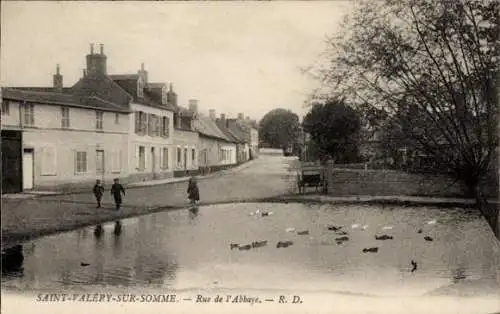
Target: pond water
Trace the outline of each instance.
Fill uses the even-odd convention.
[[[494,237],[487,224],[476,212],[459,208],[451,209],[420,207],[343,205],[273,204],[242,203],[201,207],[193,211],[183,210],[152,214],[37,239],[22,246],[23,263],[18,271],[14,267],[2,276],[2,289],[9,291],[94,291],[99,290],[128,291],[133,290],[190,292],[199,291],[285,291],[313,295],[327,294],[346,295],[356,298],[374,297],[387,298],[446,296],[462,298],[478,298],[473,308],[484,305],[489,311],[500,293],[499,278],[500,261],[498,241]],[[231,244],[246,245],[256,241],[267,241],[267,245],[247,250],[231,249]],[[329,225],[341,226],[346,235],[328,229]],[[279,241],[292,241],[291,246],[276,248]],[[376,240],[375,236],[388,235],[394,238],[386,240]],[[378,252],[363,252],[363,249],[378,247]],[[348,237],[346,241],[335,240],[343,236]],[[255,214],[257,210],[271,215]]]

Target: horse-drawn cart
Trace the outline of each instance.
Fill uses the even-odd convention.
[[[326,184],[325,167],[318,162],[301,162],[300,171],[299,169],[297,184],[298,182],[299,193],[304,193],[306,187],[315,187],[317,193],[319,187],[322,187],[324,192],[326,188]]]

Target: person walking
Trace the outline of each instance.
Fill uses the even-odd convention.
[[[188,197],[190,201],[190,203],[194,205],[200,199],[199,194],[199,190],[196,177],[193,176],[189,179],[187,193],[188,193]]]
[[[96,183],[93,188],[93,192],[97,202],[97,207],[95,208],[101,208],[101,200],[104,192],[104,188],[99,179],[98,180],[97,178]]]
[[[114,200],[116,205],[116,209],[119,210],[122,202],[122,193],[124,197],[125,195],[125,191],[123,187],[119,182],[119,180],[120,179],[116,178],[114,179],[114,183],[111,188],[111,194],[114,198]]]

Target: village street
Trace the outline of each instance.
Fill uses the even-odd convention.
[[[114,208],[113,200],[109,193],[109,187],[104,196],[102,208],[96,209],[94,197],[89,186],[89,193],[49,196],[41,196],[34,198],[2,198],[2,238],[5,244],[12,241],[55,232],[73,229],[77,227],[105,221],[173,208],[182,208],[188,206],[188,202],[186,190],[188,182],[177,182],[163,185],[137,187],[126,189],[126,194],[122,208],[118,213]],[[199,180],[200,196],[200,205],[207,204],[248,201],[277,196],[290,193],[296,188],[294,166],[296,159],[269,155],[262,155],[261,157],[235,168],[208,176]]]

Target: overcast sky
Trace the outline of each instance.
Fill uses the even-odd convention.
[[[136,73],[143,61],[151,81],[173,83],[181,104],[186,104],[189,98],[199,99],[200,111],[211,109],[234,116],[241,112],[258,120],[268,111],[278,107],[290,109],[300,115],[304,113],[303,102],[316,83],[302,74],[300,69],[312,63],[323,49],[325,36],[336,31],[344,15],[349,9],[349,2],[340,1],[282,2],[65,2],[27,2],[1,1],[1,49],[0,84],[4,86],[51,86],[56,64],[60,64],[65,86],[71,86],[81,77],[90,43],[103,43],[108,60],[108,74]]]

